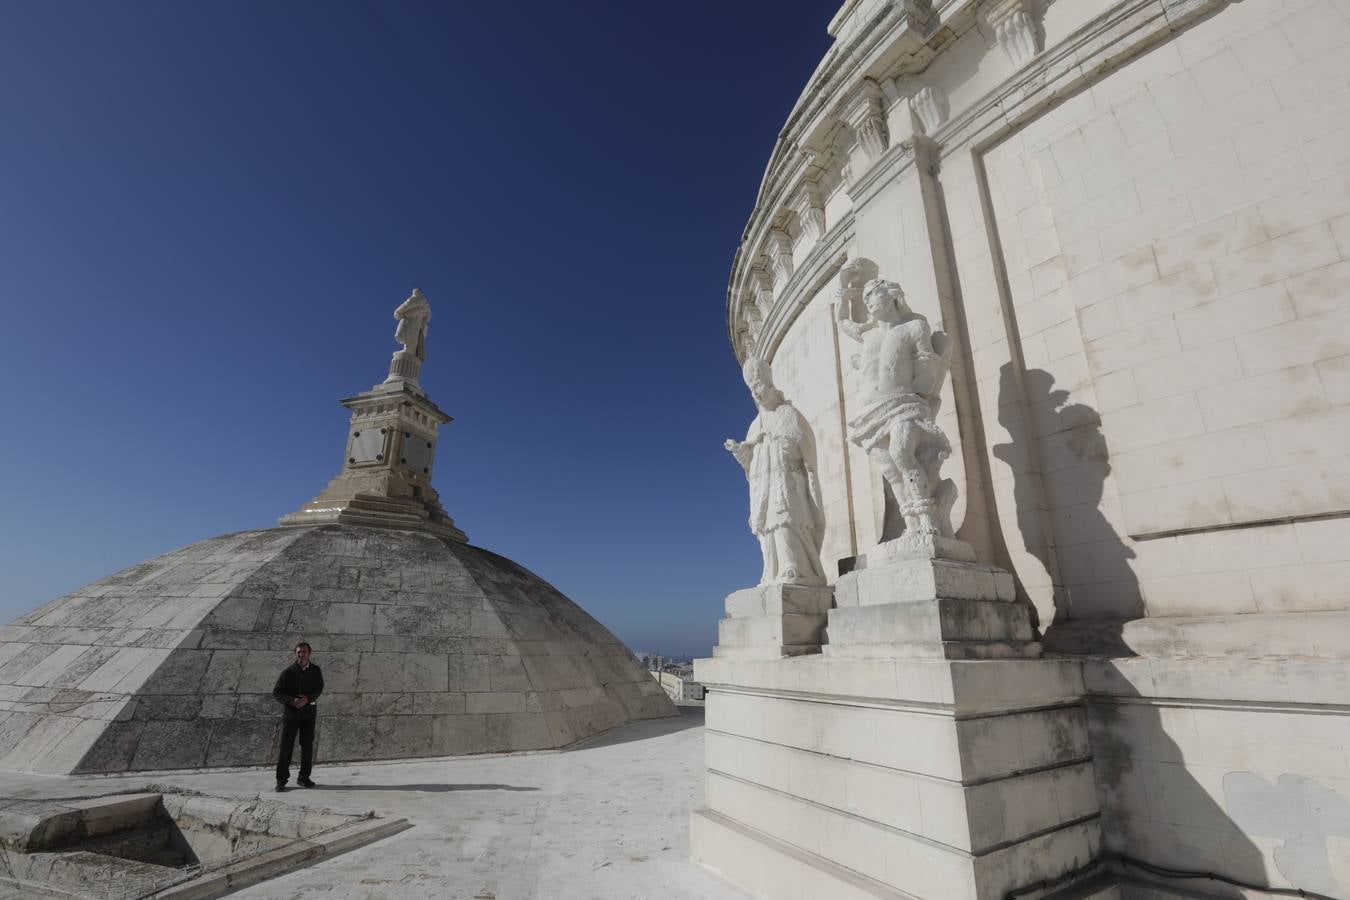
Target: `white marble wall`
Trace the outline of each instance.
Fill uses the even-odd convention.
[[[940,422],[955,446],[946,471],[963,489],[955,520],[984,560],[1012,569],[1042,625],[1126,619],[1157,624],[1123,631],[1126,642],[1144,634],[1136,665],[1186,673],[1162,681],[1133,677],[1124,689],[1088,679],[1107,846],[1120,852],[1330,893],[1350,890],[1350,835],[1328,832],[1316,810],[1350,808],[1344,772],[1350,666],[1338,640],[1350,605],[1350,260],[1350,5],[1346,0],[1139,0],[1033,4],[1035,56],[1001,44],[995,19],[1017,4],[957,1],[932,14],[954,33],[925,59],[922,31],[867,32],[888,14],[877,3],[846,3],[830,27],[837,40],[775,154],[733,275],[729,311],[734,339],[745,268],[770,224],[792,221],[773,201],[804,175],[821,178],[828,231],[818,238],[796,229],[791,277],[780,280],[757,345],[819,436],[827,518],[825,567],[877,543],[881,479],[839,436],[855,377],[831,329],[832,274],[848,257],[872,257],[936,326],[961,336]],[[882,97],[889,147],[869,160],[849,127],[850,95],[867,77]],[[1326,856],[1310,858],[1242,805],[1261,784],[1299,827],[1317,831]],[[908,100],[922,88],[935,96],[940,120],[927,129],[939,148],[926,158]]]
[[[1021,353],[1031,378],[1031,418],[1067,612],[1074,618],[1323,608],[1343,601],[1318,590],[1329,561],[1325,545],[1345,530],[1344,518],[1251,530],[1218,530],[1278,519],[1336,514],[1349,509],[1350,392],[1338,390],[1335,375],[1350,359],[1350,155],[1350,68],[1323,71],[1350,41],[1350,23],[1330,2],[1238,4],[1103,79],[1000,143],[983,156]],[[1080,406],[1078,419],[1053,408],[1043,387]],[[999,352],[976,358],[978,376],[993,381]],[[1016,479],[1004,479],[1000,506],[1011,506]],[[983,397],[987,417],[1001,398]]]
[[[953,113],[939,129],[938,214],[925,209],[918,166],[889,159],[907,132],[914,82],[901,80],[886,87],[892,151],[851,182],[822,180],[828,232],[818,240],[788,220],[794,273],[774,286],[783,324],[768,346],[776,377],[819,434],[827,513],[826,568],[876,542],[881,482],[864,457],[841,442],[839,397],[854,389],[849,353],[832,332],[830,273],[846,255],[872,257],[936,326],[965,332],[970,347],[953,374],[940,422],[958,446],[973,441],[975,457],[954,452],[947,471],[964,489],[955,517],[966,537],[1015,571],[1043,620],[1340,608],[1348,599],[1329,587],[1350,575],[1346,514],[1350,508],[1350,251],[1350,67],[1338,65],[1350,38],[1346,5],[1327,0],[1251,0],[1231,5],[1126,63],[1114,63],[1059,100],[1049,99],[1053,73],[1014,92],[1027,120],[1015,128],[954,122],[1004,89],[1012,66],[979,27],[947,46],[921,77]],[[1145,8],[1136,4],[1053,4],[1043,22],[1050,56],[1058,39],[1084,53],[1096,46],[1081,37],[1106,8]]]

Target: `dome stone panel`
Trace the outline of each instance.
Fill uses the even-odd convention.
[[[562,747],[633,720],[674,715],[676,710],[658,684],[614,635],[551,585],[506,558],[431,532],[332,524],[231,534],[190,545],[78,589],[0,628],[0,768],[52,774],[111,772],[271,764],[276,758],[280,710],[269,692],[299,639],[311,643],[327,684],[319,706],[318,761],[408,758]]]

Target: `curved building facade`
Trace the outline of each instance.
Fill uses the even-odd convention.
[[[1346,598],[1326,588],[1335,571],[1350,571],[1347,423],[1350,322],[1343,298],[1350,281],[1350,150],[1342,131],[1350,125],[1349,74],[1335,63],[1347,35],[1344,7],[1331,2],[929,3],[861,0],[845,4],[829,27],[835,40],[779,134],[735,260],[728,292],[727,326],[738,360],[753,352],[771,361],[776,382],[816,429],[828,523],[823,556],[828,567],[877,543],[882,507],[879,476],[843,436],[856,374],[835,326],[836,276],[849,258],[866,257],[904,287],[911,307],[959,339],[939,422],[956,447],[944,470],[961,488],[955,516],[960,536],[1014,572],[1042,622],[1329,609]]]
[[[953,445],[943,473],[960,488],[952,522],[984,563],[1011,571],[1046,651],[1079,662],[1100,808],[1082,814],[1101,825],[1102,853],[1338,896],[1350,891],[1350,846],[1332,841],[1305,855],[1291,850],[1300,833],[1320,832],[1321,800],[1350,812],[1350,707],[1342,687],[1350,676],[1350,168],[1350,6],[1335,0],[1146,0],[1071,2],[1064,0],[849,0],[827,26],[834,40],[779,133],[732,268],[725,316],[736,358],[758,355],[815,431],[826,524],[822,561],[832,581],[881,541],[888,500],[878,467],[847,438],[860,380],[840,330],[843,268],[863,257],[904,288],[911,307],[956,340],[937,421]],[[858,850],[845,869],[900,887]],[[877,818],[934,846],[937,834],[882,815]],[[1016,872],[989,883],[1018,887]]]

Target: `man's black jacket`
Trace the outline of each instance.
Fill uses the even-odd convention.
[[[308,704],[304,709],[297,709],[290,704],[295,697],[305,695],[312,705],[322,693],[324,684],[322,675],[318,666],[311,662],[303,671],[298,663],[292,663],[280,675],[274,687],[273,694],[274,699],[285,706],[285,716],[289,718],[312,710]]]

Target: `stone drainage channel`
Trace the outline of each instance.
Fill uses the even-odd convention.
[[[345,815],[257,799],[242,801],[180,791],[157,791],[150,787],[141,792],[66,800],[0,801],[0,898],[72,897],[129,900],[150,896],[180,900],[216,897],[411,828],[407,820]]]

